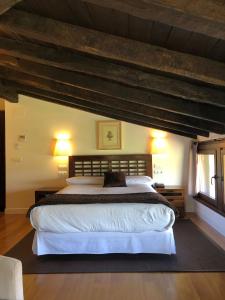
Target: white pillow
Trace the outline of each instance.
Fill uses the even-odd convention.
[[[76,177],[71,177],[66,179],[67,184],[72,185],[103,185],[104,181],[104,177],[102,176],[78,176]]]
[[[154,182],[154,181],[151,177],[147,176],[126,176],[126,184],[129,185],[144,184],[153,184]]]

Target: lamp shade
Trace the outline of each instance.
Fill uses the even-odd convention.
[[[70,156],[72,152],[72,150],[71,143],[69,139],[56,139],[56,141],[54,149],[54,156]]]

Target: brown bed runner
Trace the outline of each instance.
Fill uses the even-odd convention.
[[[170,208],[177,214],[177,210],[165,197],[158,193],[150,192],[143,193],[139,193],[117,194],[52,194],[42,199],[30,207],[27,213],[28,218],[32,209],[39,206],[50,205],[55,205],[76,204],[90,204],[99,203],[103,204],[108,203],[138,203],[159,204],[163,204]]]

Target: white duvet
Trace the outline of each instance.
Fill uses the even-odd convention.
[[[59,205],[49,205],[37,207],[32,210],[30,219],[33,227],[37,230],[42,231],[60,233],[89,232],[130,232],[163,231],[171,228],[175,220],[175,216],[173,210],[162,204],[150,204],[138,203],[138,194],[137,197],[137,203],[117,203],[95,204],[81,204]],[[59,191],[58,194],[108,194],[112,193],[117,194],[131,193],[148,192],[156,192],[149,184],[141,184],[126,187],[112,188],[104,188],[98,185],[70,185]]]

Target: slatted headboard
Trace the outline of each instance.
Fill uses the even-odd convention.
[[[78,176],[103,176],[105,172],[109,170],[116,171],[122,171],[126,173],[126,175],[143,175],[152,176],[152,156],[147,154],[134,154],[129,155],[100,155],[88,156],[90,155],[84,156],[69,156],[69,177]]]

